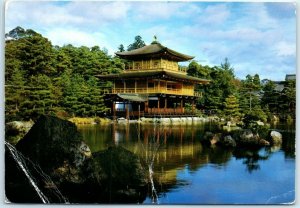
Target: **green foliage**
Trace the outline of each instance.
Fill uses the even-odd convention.
[[[127,51],[129,51],[140,48],[146,45],[144,41],[143,41],[141,36],[137,35],[139,36],[136,36],[134,42],[127,47]]]
[[[276,86],[274,82],[270,81],[263,87],[264,94],[263,95],[261,101],[262,106],[268,106],[270,113],[276,114],[280,116],[282,119],[286,119],[286,117],[290,115],[293,119],[295,117],[295,113],[296,93],[296,87],[295,80],[284,81],[284,88],[281,92],[275,89]]]
[[[67,45],[62,47],[54,46],[45,38],[32,30],[25,30],[19,26],[5,36],[13,38],[6,41],[5,48],[5,116],[6,121],[35,119],[42,114],[46,114],[64,116],[102,116],[107,110],[104,105],[102,88],[110,85],[109,83],[101,82],[95,78],[95,74],[118,73],[124,69],[124,65],[123,61],[115,57],[110,57],[104,49],[101,50],[99,46],[89,47],[75,47],[71,45]]]
[[[247,111],[244,116],[243,118],[244,128],[249,129],[251,129],[253,133],[257,133],[261,136],[265,136],[266,133],[269,127],[268,125],[264,124],[264,125],[260,125],[259,122],[263,122],[265,123],[267,120],[267,116],[263,110],[260,107],[256,106],[250,111]]]
[[[290,113],[294,118],[295,114],[296,98],[296,81],[294,80],[289,80],[291,81],[286,81],[285,84],[283,91],[282,90],[281,101],[280,106],[281,110],[287,114]]]
[[[203,66],[199,64],[195,61],[192,61],[188,66],[187,70],[187,74],[191,76],[204,78],[208,76],[210,71],[211,70],[209,66]]]
[[[127,62],[116,57],[112,57],[107,54],[107,48],[96,46],[90,48],[85,46],[77,47],[70,45],[60,46],[53,46],[49,40],[33,30],[18,27],[5,35],[5,119],[8,121],[34,118],[42,114],[54,114],[62,116],[79,116],[83,117],[104,115],[107,110],[104,105],[103,96],[103,89],[111,87],[111,83],[98,80],[94,76],[100,74],[119,73],[125,69]],[[282,114],[284,118],[290,117],[295,119],[296,88],[295,80],[285,82],[283,92],[275,91],[275,83],[270,81],[263,88],[260,82],[259,75],[247,75],[245,80],[236,80],[234,70],[226,57],[224,62],[217,66],[203,66],[194,61],[190,63],[187,69],[188,75],[206,79],[212,81],[207,85],[198,85],[195,90],[203,92],[204,96],[196,102],[197,108],[211,110],[217,113],[231,117],[245,116],[244,120],[245,125],[249,127],[258,120],[264,121],[273,114]],[[133,43],[128,46],[127,50],[133,50],[145,46],[141,36],[136,36]],[[118,49],[123,52],[125,46],[121,44]],[[187,110],[191,110],[187,104]]]
[[[124,46],[125,45],[121,44],[120,45],[118,48],[118,52],[124,52],[125,50]]]
[[[229,95],[225,100],[224,107],[225,105],[224,111],[225,115],[229,117],[236,117],[240,116],[239,110],[239,106],[237,98],[233,95]]]
[[[254,76],[248,75],[247,75],[245,80],[242,80],[241,85],[242,83],[240,90],[239,88],[240,100],[240,106],[243,113],[247,113],[248,111],[252,111],[253,108],[260,108],[260,91],[262,88],[260,81],[259,75],[255,74]]]

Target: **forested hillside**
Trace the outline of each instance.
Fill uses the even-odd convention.
[[[80,47],[75,47],[71,45],[66,45],[62,47],[53,46],[49,40],[41,35],[32,30],[25,30],[22,28],[18,27],[6,35],[5,52],[5,111],[6,121],[35,119],[39,114],[53,114],[64,117],[81,116],[81,117],[98,116],[103,116],[107,110],[103,103],[102,90],[109,86],[109,83],[102,83],[93,75],[108,73],[118,73],[124,69],[124,63],[116,57],[109,56],[106,51],[97,46],[90,48],[84,46]]]
[[[84,46],[78,47],[67,45],[61,47],[52,45],[50,40],[32,30],[18,27],[6,34],[5,49],[5,121],[35,119],[42,114],[50,114],[65,118],[76,117],[88,117],[105,116],[109,110],[105,107],[103,97],[103,90],[111,87],[110,82],[102,82],[95,77],[96,74],[119,73],[125,68],[126,62],[117,57],[108,55],[105,46],[96,46],[89,48]],[[295,117],[295,106],[296,98],[295,81],[286,82],[283,91],[279,92],[275,90],[275,84],[271,81],[262,86],[259,75],[247,75],[244,80],[240,80],[235,77],[234,70],[227,58],[218,66],[203,66],[193,60],[189,65],[187,71],[189,75],[211,80],[210,84],[205,86],[198,86],[198,90],[204,92],[204,96],[197,101],[197,109],[208,114],[216,114],[221,116],[242,118],[246,116],[257,117],[261,120],[266,120],[274,114],[284,117]],[[146,45],[140,36],[136,36],[133,43],[127,46],[127,50],[132,50]],[[124,45],[120,44],[117,50],[124,51]]]

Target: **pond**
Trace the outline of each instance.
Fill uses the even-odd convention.
[[[295,126],[282,124],[270,127],[282,133],[283,137],[283,142],[281,146],[252,149],[227,149],[219,147],[208,147],[201,144],[201,139],[206,131],[214,132],[218,130],[218,125],[211,123],[204,124],[165,126],[161,125],[121,124],[114,124],[103,126],[96,125],[90,126],[78,126],[79,130],[82,134],[86,143],[90,146],[92,152],[103,150],[112,145],[119,145],[138,155],[144,161],[153,167],[153,190],[151,186],[143,203],[148,204],[156,203],[161,204],[267,204],[292,203],[295,198]]]

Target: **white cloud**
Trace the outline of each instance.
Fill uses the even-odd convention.
[[[19,25],[26,29],[30,28],[35,30],[51,40],[53,44],[62,45],[70,43],[76,46],[86,45],[90,47],[96,45],[107,48],[110,54],[116,51],[120,44],[128,45],[133,42],[135,35],[141,35],[147,45],[153,40],[153,35],[157,35],[159,40],[162,44],[186,54],[194,55],[202,64],[219,65],[226,56],[236,68],[238,76],[242,78],[249,73],[260,73],[264,76],[278,77],[287,72],[292,73],[295,67],[296,35],[295,18],[291,15],[285,15],[283,19],[274,17],[274,12],[281,11],[278,7],[270,9],[269,5],[261,3],[218,3],[196,2],[151,2],[81,1],[51,1],[18,1],[8,3],[6,13],[6,32]],[[274,74],[265,70],[278,69]],[[288,8],[283,11],[289,12]]]
[[[296,54],[296,43],[293,44],[285,42],[286,41],[282,41],[278,43],[275,47],[276,51],[276,55],[279,56],[295,56]]]
[[[205,8],[205,9],[202,13],[202,14],[198,19],[201,23],[212,24],[219,24],[226,21],[229,16],[230,16],[230,12],[226,5],[227,4],[219,4],[215,5],[211,5]]]
[[[185,18],[190,16],[201,11],[201,9],[198,5],[190,3],[189,4],[182,2],[169,1],[167,2],[162,1],[160,2],[149,2],[145,1],[143,2],[135,2],[131,4],[132,8],[134,8],[132,15],[136,17],[136,19],[140,20],[141,21],[148,21],[163,20],[170,19],[178,17]]]
[[[83,27],[87,25],[91,25],[94,27],[112,21],[121,21],[126,18],[129,7],[128,3],[124,2],[110,2],[98,1],[86,2],[82,1],[66,2],[62,6],[61,3],[63,2],[45,1],[12,1],[7,4],[6,11],[6,21],[7,25],[28,25],[33,24],[41,28],[47,28],[60,27],[64,26],[71,25],[79,27]]]
[[[116,50],[109,44],[109,40],[107,40],[106,36],[101,33],[89,33],[72,29],[61,28],[57,28],[48,32],[45,36],[51,41],[53,45],[57,45],[61,46],[65,45],[70,44],[77,47],[84,46],[91,47],[96,45],[101,47],[101,48],[105,47],[110,55],[113,55]]]
[[[143,20],[164,19],[168,18],[171,16],[175,13],[180,6],[180,4],[169,2],[170,3],[158,2],[154,4],[152,3],[154,2],[141,2],[143,3],[136,2],[136,3],[134,6],[134,11],[137,13],[132,15],[137,15],[137,18]]]
[[[64,45],[71,44],[75,46],[86,46],[90,47],[91,46],[98,45],[99,43],[99,39],[98,39],[94,36],[100,36],[100,34],[89,34],[84,32],[73,30],[71,30],[59,28],[54,30],[49,31],[46,35],[46,37],[50,39],[53,45],[57,45],[61,46]]]

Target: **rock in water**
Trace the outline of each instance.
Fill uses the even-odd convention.
[[[79,175],[80,167],[86,159],[90,157],[91,153],[88,146],[82,141],[81,134],[77,131],[77,127],[71,122],[50,116],[41,116],[22,140],[19,141],[16,145],[16,149],[22,153],[23,155],[39,165],[45,172],[58,177],[60,181],[67,180],[71,180],[71,182],[81,182],[82,180]],[[65,171],[56,171],[65,168],[69,169]]]
[[[93,159],[87,163],[86,171],[85,175],[89,175],[90,184],[95,187],[94,193],[96,194],[94,198],[99,200],[103,203],[119,203],[123,202],[136,203],[141,203],[145,198],[145,187],[148,183],[146,172],[143,168],[139,159],[135,154],[121,147],[109,147],[107,150],[99,152],[93,154]]]
[[[238,146],[254,147],[269,146],[270,144],[269,142],[262,138],[261,138],[259,134],[257,132],[256,134],[251,131],[252,130],[246,129],[242,129],[237,131],[233,134],[233,137],[235,140]]]
[[[205,132],[205,133],[201,142],[209,146],[212,146],[218,143],[220,139],[221,135],[221,133],[217,133],[215,134],[211,132]]]
[[[220,143],[222,146],[227,147],[236,147],[236,141],[229,135],[226,136],[222,138],[221,137]]]
[[[274,145],[278,145],[282,144],[282,134],[276,131],[271,131],[270,135],[271,137],[271,143]]]
[[[30,120],[31,121],[13,121],[5,124],[5,140],[12,144],[16,144],[20,139],[24,137],[24,136],[30,129],[33,126],[34,122]]]

